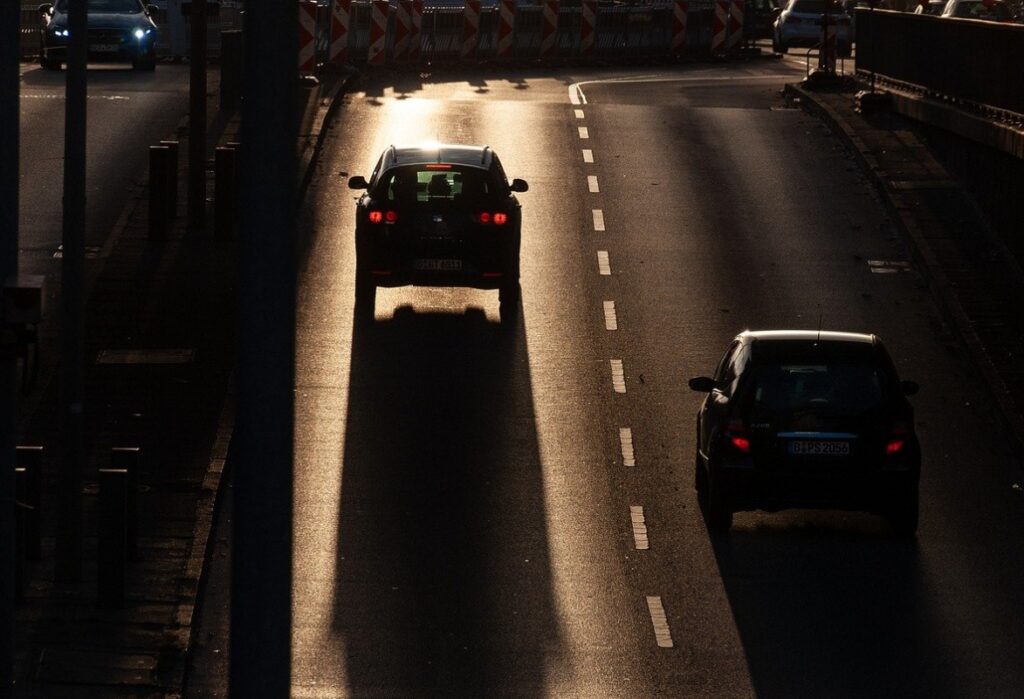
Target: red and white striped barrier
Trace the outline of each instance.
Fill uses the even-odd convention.
[[[673,8],[673,15],[671,41],[670,50],[671,54],[676,55],[681,53],[685,45],[688,15],[688,6],[689,4],[687,0],[675,0]]]
[[[512,54],[514,34],[514,26],[516,10],[516,0],[500,0],[499,5],[499,24],[496,54],[498,58],[509,58]]]
[[[412,0],[398,0],[396,7],[396,12],[395,31],[393,49],[393,57],[395,61],[402,61],[406,59],[408,55],[412,29],[411,19],[412,9]]]
[[[474,58],[477,52],[479,41],[479,36],[481,5],[481,0],[465,0],[463,20],[463,35],[460,55],[463,60]]]
[[[381,65],[385,63],[386,32],[389,7],[388,0],[373,0],[369,36],[369,42],[367,59],[369,65]]]
[[[727,52],[732,52],[738,47],[741,42],[743,37],[744,19],[744,0],[731,0],[729,7],[729,14],[727,35],[725,48]]]
[[[541,26],[540,57],[549,57],[555,53],[555,46],[557,34],[559,11],[559,0],[543,0]]]
[[[423,0],[412,0],[410,12],[410,35],[409,46],[406,53],[408,61],[417,61],[420,56],[422,40],[422,33]]]
[[[579,51],[580,55],[587,56],[593,53],[596,32],[597,0],[582,0]]]
[[[312,75],[315,71],[316,63],[316,19],[317,7],[316,2],[299,1],[298,6],[298,29],[299,33],[298,42],[298,69],[300,74]]]
[[[351,12],[351,0],[333,0],[331,7],[331,30],[329,50],[329,60],[332,64],[339,65],[345,63],[348,58],[349,29]]]
[[[727,34],[728,10],[729,0],[715,0],[712,22],[711,51],[712,55],[717,55],[723,52]]]

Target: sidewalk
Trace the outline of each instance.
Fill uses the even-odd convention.
[[[1024,318],[1019,310],[1024,307],[1024,272],[1006,245],[991,231],[973,199],[915,136],[913,121],[886,111],[864,116],[854,110],[854,93],[864,86],[847,85],[843,90],[810,90],[803,84],[786,86],[787,95],[824,119],[847,145],[871,179],[895,221],[903,228],[915,262],[951,328],[959,335],[999,407],[1006,430],[1020,451],[1024,446]]]
[[[204,233],[184,231],[188,129],[179,128],[178,216],[166,242],[149,242],[146,187],[128,203],[104,250],[87,262],[89,292],[86,302],[85,359],[87,466],[83,475],[83,580],[76,584],[53,583],[59,445],[58,384],[53,366],[57,351],[57,303],[52,299],[40,335],[40,352],[49,359],[32,396],[24,402],[19,420],[19,444],[44,446],[42,513],[42,559],[27,562],[25,593],[17,612],[15,673],[17,697],[180,697],[188,650],[192,643],[194,610],[233,423],[230,389],[234,356],[235,242],[215,238],[211,209]],[[138,510],[139,561],[128,563],[125,609],[104,609],[96,605],[96,469],[109,466],[111,447],[141,447]],[[303,187],[315,162],[334,99],[347,84],[346,76],[326,75],[319,86],[307,90],[297,150],[300,156],[297,182]],[[209,153],[218,144],[238,140],[239,112],[218,112],[219,72],[215,66],[208,71]],[[213,198],[213,175],[208,172],[208,198]]]

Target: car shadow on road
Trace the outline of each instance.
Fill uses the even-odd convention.
[[[525,337],[522,326],[512,333],[487,320],[480,308],[461,313],[419,312],[400,306],[391,318],[354,330],[344,451],[333,623],[344,641],[347,683],[353,696],[538,696],[543,693],[545,671],[562,646],[554,610],[542,474]]]
[[[821,523],[813,516],[783,515],[778,523],[733,528],[728,534],[712,534],[713,548],[745,652],[755,694],[764,698],[809,696],[848,697],[942,697],[965,696],[956,681],[940,621],[930,616],[936,592],[930,589],[916,541],[894,538],[885,525],[864,514],[844,516],[841,524]]]

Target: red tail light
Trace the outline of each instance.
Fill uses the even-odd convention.
[[[369,221],[374,224],[378,224],[382,222],[383,218],[383,212],[376,210],[371,210],[368,215]]]
[[[487,225],[492,223],[495,225],[503,225],[507,223],[508,219],[508,214],[503,212],[480,212],[477,216],[477,221],[481,224]]]
[[[394,210],[390,210],[385,213],[384,218],[385,222],[391,224],[395,223],[398,218],[397,212],[393,211]]]
[[[751,445],[749,437],[746,432],[743,420],[739,419],[731,419],[727,426],[726,435],[731,445],[742,453],[749,454],[751,450]]]
[[[900,452],[904,448],[906,441],[906,437],[909,433],[909,428],[907,424],[902,422],[898,422],[893,425],[890,437],[886,445],[886,455],[893,455]]]

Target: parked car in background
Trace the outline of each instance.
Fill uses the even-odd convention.
[[[1001,0],[947,0],[941,16],[948,17],[1000,22],[1014,22],[1012,12],[1007,4]]]
[[[914,10],[914,14],[923,14],[937,16],[941,15],[945,7],[947,0],[927,0],[927,2],[916,6]]]
[[[156,8],[144,5],[140,0],[87,0],[88,61],[130,62],[135,69],[151,71],[155,69],[156,59],[155,47],[157,36],[157,27],[151,16]],[[40,30],[40,65],[46,70],[60,70],[67,57],[68,31],[68,0],[57,0],[52,4],[44,4],[38,7],[43,20]]]
[[[779,0],[747,0],[744,12],[744,34],[749,39],[770,39],[773,35],[773,23],[781,9]]]
[[[918,493],[921,453],[914,427],[913,409],[906,397],[919,391],[916,383],[900,380],[888,352],[875,335],[807,330],[801,331],[746,331],[734,338],[713,375],[690,379],[689,388],[706,394],[696,420],[695,487],[710,530],[729,530],[734,512],[759,509],[772,512],[788,508],[823,508],[866,511],[886,515],[897,534],[912,535],[918,527]]]
[[[787,4],[779,13],[773,25],[772,47],[774,52],[785,54],[792,47],[814,47],[820,45],[822,38],[822,22],[827,8],[830,22],[835,23],[837,53],[841,56],[850,56],[852,49],[853,34],[851,30],[851,18],[841,3],[831,0],[788,0]]]

